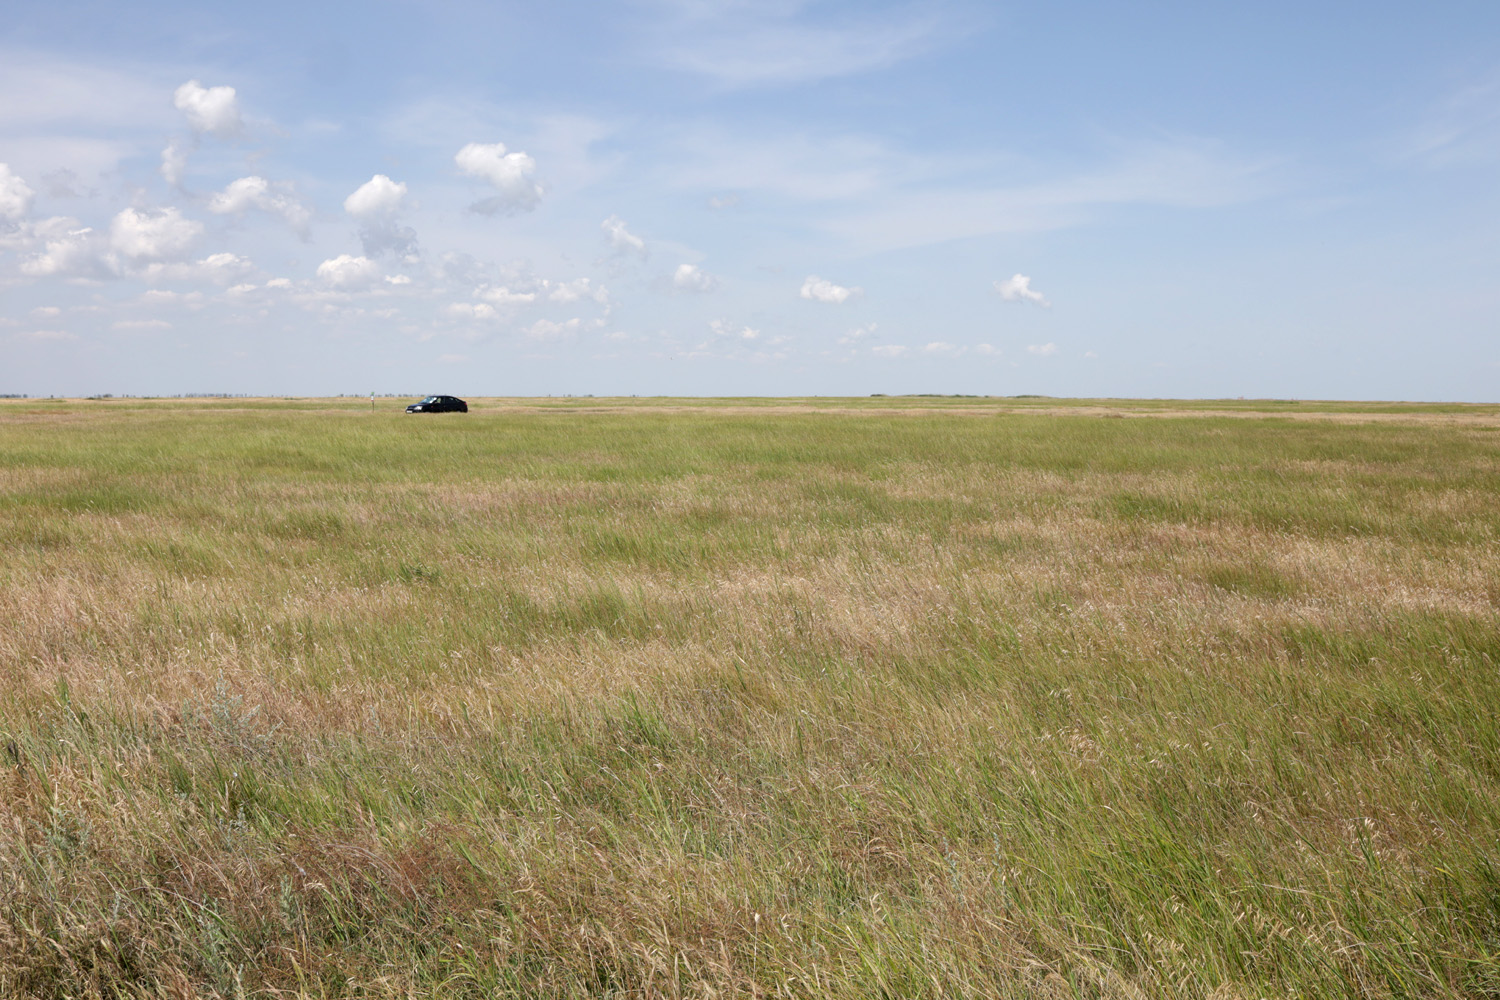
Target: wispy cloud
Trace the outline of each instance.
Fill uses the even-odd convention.
[[[1402,159],[1413,160],[1432,166],[1446,166],[1464,163],[1492,162],[1500,158],[1500,71],[1455,90],[1434,104],[1418,124],[1398,141],[1398,154]]]
[[[94,64],[10,49],[0,52],[0,130],[96,127],[117,130],[125,126],[168,128],[174,120],[169,86],[143,77]]]
[[[664,11],[652,44],[646,46],[653,63],[704,76],[727,88],[773,87],[805,83],[883,69],[929,51],[961,31],[955,13],[933,5],[888,8],[864,7],[857,18],[819,14],[818,5],[801,2],[679,2],[660,4]]]

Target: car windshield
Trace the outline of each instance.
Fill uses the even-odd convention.
[[[436,403],[439,401],[439,397],[435,396],[430,396],[425,398],[420,401],[423,404],[427,404]]]

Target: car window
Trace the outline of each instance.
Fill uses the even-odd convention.
[[[430,404],[435,403],[439,401],[439,397],[434,396],[430,396],[421,400],[421,403],[426,404]]]

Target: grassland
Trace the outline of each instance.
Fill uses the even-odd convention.
[[[906,398],[853,400],[482,400],[468,416],[413,418],[356,401],[4,401],[0,416],[0,996],[37,997],[1031,997],[1500,997],[1500,408],[1234,401],[1207,403]]]

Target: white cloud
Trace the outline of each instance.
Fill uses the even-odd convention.
[[[891,358],[901,357],[907,353],[909,349],[903,345],[882,345],[871,348],[873,354],[880,357]]]
[[[356,218],[365,219],[392,215],[398,210],[408,190],[405,183],[392,181],[387,175],[377,174],[349,195],[344,202],[345,211]]]
[[[1084,353],[1083,357],[1086,359],[1096,359],[1100,356],[1094,350],[1089,350]]]
[[[563,322],[556,322],[544,319],[538,321],[523,331],[526,337],[534,340],[549,341],[561,340],[570,338],[576,334],[582,325],[582,319],[574,318]]]
[[[395,286],[402,286],[411,284],[412,280],[410,276],[403,274],[398,274],[394,275],[388,275],[383,278],[385,283]]]
[[[292,283],[290,279],[281,277],[268,280],[265,284],[266,289],[288,289],[292,287]]]
[[[854,328],[838,339],[837,344],[844,346],[853,346],[872,335],[877,328],[876,324],[872,323],[867,326]]]
[[[624,221],[616,215],[612,215],[600,224],[612,252],[616,255],[633,255],[644,259],[649,256],[649,250],[642,239],[629,232]]]
[[[54,318],[60,315],[62,311],[59,307],[53,306],[42,306],[34,308],[30,311],[30,315],[35,318],[42,319],[47,319]]]
[[[1000,356],[1003,351],[988,343],[982,343],[975,346],[974,353],[984,356]]]
[[[398,225],[396,219],[408,190],[406,184],[393,181],[386,175],[377,174],[347,197],[344,202],[344,210],[364,224],[360,232],[363,250],[367,256],[374,257],[390,251],[410,262],[420,260],[416,234],[411,228]]]
[[[1030,288],[1031,277],[1018,273],[1012,277],[1003,281],[994,281],[994,286],[1003,300],[1010,302],[1030,302],[1045,307],[1049,307],[1050,303],[1043,294]]]
[[[471,210],[484,215],[507,214],[532,211],[539,203],[544,192],[532,177],[536,166],[534,159],[524,152],[507,152],[503,143],[485,144],[471,143],[464,146],[455,156],[455,163],[463,174],[486,181],[496,189],[497,194],[470,205]]]
[[[486,320],[495,318],[498,314],[493,306],[482,303],[454,303],[446,307],[445,312],[448,316],[458,319],[479,319]]]
[[[240,215],[252,208],[283,218],[292,229],[301,235],[306,236],[311,218],[310,211],[289,194],[272,190],[270,183],[262,177],[252,176],[234,180],[221,192],[215,194],[209,199],[208,208],[213,213]]]
[[[803,299],[833,304],[841,304],[853,297],[861,294],[862,289],[855,287],[851,288],[840,286],[818,276],[813,275],[806,278],[801,288],[800,294]]]
[[[536,300],[538,293],[516,291],[503,286],[485,285],[475,290],[474,296],[491,304],[502,306],[530,304]]]
[[[104,242],[101,234],[89,227],[81,227],[77,219],[65,217],[53,217],[35,225],[33,233],[43,241],[43,250],[27,258],[21,265],[22,274],[32,277],[60,276],[90,278],[109,278],[112,273],[103,260]]]
[[[203,224],[194,220],[183,218],[176,207],[169,207],[154,213],[128,208],[116,215],[111,224],[110,235],[110,247],[118,254],[133,261],[140,262],[167,260],[183,256],[204,232]]]
[[[1058,349],[1057,344],[1049,342],[1049,343],[1038,345],[1029,345],[1025,348],[1029,354],[1045,357],[1053,355],[1057,353]]]
[[[946,342],[930,342],[923,348],[923,352],[930,355],[945,357],[955,357],[965,353],[965,349],[952,343]]]
[[[162,177],[173,187],[180,187],[186,172],[188,153],[187,146],[174,136],[162,151],[160,171]]]
[[[569,282],[559,282],[552,286],[547,296],[550,301],[566,304],[587,298],[602,304],[608,304],[609,298],[607,289],[603,286],[593,286],[589,277],[581,277]]]
[[[224,286],[241,283],[245,277],[255,272],[256,268],[248,259],[229,252],[219,252],[197,261],[174,263],[151,263],[142,274],[148,282],[207,282]]]
[[[265,179],[257,176],[251,176],[238,179],[230,183],[223,191],[212,196],[208,203],[208,210],[217,214],[240,214],[252,207],[256,207],[268,193],[269,185]]]
[[[79,339],[77,335],[67,331],[51,329],[36,329],[22,332],[16,335],[24,338],[39,341],[75,341]]]
[[[118,330],[166,330],[172,328],[172,324],[166,321],[157,319],[147,319],[143,320],[120,320],[111,324],[112,328]]]
[[[235,89],[226,85],[205,88],[196,80],[191,80],[177,88],[174,97],[174,106],[184,114],[190,127],[197,132],[228,136],[238,132],[241,124]]]
[[[726,337],[746,341],[757,341],[761,335],[760,330],[746,326],[741,327],[737,332],[730,323],[721,319],[716,319],[709,322],[710,328],[716,337]],[[777,338],[775,342],[782,342],[787,338]]]
[[[719,210],[736,206],[740,200],[740,195],[731,193],[723,196],[714,196],[709,198],[708,205],[711,209]]]
[[[348,290],[364,288],[380,280],[381,275],[379,265],[374,261],[362,256],[343,255],[322,262],[317,269],[317,277],[335,288]]]
[[[683,263],[676,269],[672,281],[674,288],[680,291],[699,293],[706,293],[715,290],[718,285],[718,279],[704,272],[695,265],[687,263]]]
[[[29,214],[34,193],[21,177],[12,172],[8,164],[0,162],[0,220],[17,222]]]

